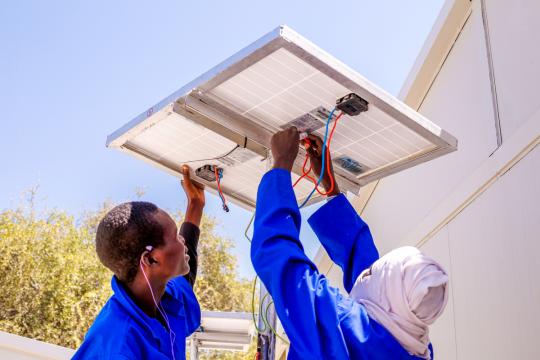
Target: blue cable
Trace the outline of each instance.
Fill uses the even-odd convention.
[[[223,176],[223,172],[220,168],[218,171],[218,177],[217,182],[219,183]],[[221,192],[218,191],[218,194],[223,204],[225,203],[224,199],[221,193]]]
[[[225,202],[225,200],[223,196],[219,190],[218,193],[218,194],[222,202],[223,210],[227,212],[229,212],[229,209]],[[221,168],[218,172],[218,177],[217,182],[219,183],[223,176],[223,171]]]
[[[321,172],[319,176],[319,178],[316,185],[308,196],[304,201],[299,207],[299,208],[303,208],[310,199],[316,190],[323,178],[325,170],[325,162],[326,146],[328,135],[329,125],[333,116],[334,111],[335,112],[336,108],[334,107],[330,113],[326,123],[325,135],[323,143],[322,152]]]

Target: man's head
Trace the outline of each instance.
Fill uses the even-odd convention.
[[[185,240],[178,232],[175,222],[168,214],[153,204],[146,202],[128,202],[117,206],[108,212],[99,223],[96,235],[96,251],[101,262],[112,271],[122,281],[128,284],[134,280],[139,270],[141,259],[143,265],[148,268],[148,273],[166,280],[175,276],[186,274],[189,270],[188,262],[189,258],[186,252]],[[153,250],[148,252],[146,246],[151,246]]]
[[[358,277],[350,294],[353,299],[364,305],[370,317],[386,328],[401,344],[410,353],[426,358],[429,354],[428,346],[429,342],[428,327],[442,314],[448,299],[448,275],[441,265],[414,247],[406,246],[391,251],[373,263],[371,267],[363,271]]]

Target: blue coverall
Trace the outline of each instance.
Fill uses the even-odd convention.
[[[117,277],[113,276],[111,283],[114,293],[101,310],[73,358],[75,360],[113,360],[154,359],[159,360],[172,359],[170,333],[158,319],[148,316],[134,301],[127,288]],[[185,239],[188,250],[190,269],[189,274],[172,279],[166,285],[165,292],[160,302],[168,318],[171,328],[175,334],[173,346],[176,360],[185,360],[186,338],[199,328],[201,321],[201,310],[192,287],[196,278],[198,263],[198,255],[197,250],[199,235],[199,230],[197,226],[188,222],[184,222],[180,230]]]
[[[277,314],[291,343],[288,359],[370,359],[421,359],[409,354],[385,328],[370,318],[362,305],[340,293],[338,289],[331,286],[327,279],[307,257],[299,240],[301,217],[291,183],[290,172],[277,168],[266,173],[259,186],[257,199],[253,241],[251,247],[251,257],[255,270],[273,298]],[[367,224],[359,217],[344,195],[338,195],[315,212],[308,221],[332,260],[343,269],[345,289],[349,292],[359,274],[377,260],[379,256]]]

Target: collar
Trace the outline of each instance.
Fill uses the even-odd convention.
[[[168,332],[162,324],[155,318],[148,316],[133,300],[129,294],[126,286],[116,276],[112,276],[111,285],[114,292],[113,298],[128,314],[138,327],[141,327],[152,333],[153,336],[161,342],[164,338],[168,340]],[[175,334],[180,328],[180,319],[178,318],[183,307],[183,301],[175,293],[173,286],[169,282],[166,286],[164,294],[160,302],[169,320],[170,325]]]

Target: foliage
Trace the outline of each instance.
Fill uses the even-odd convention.
[[[0,262],[0,330],[71,348],[77,348],[98,312],[112,293],[110,286],[111,272],[101,265],[95,252],[94,240],[96,227],[103,215],[114,205],[106,201],[98,211],[85,213],[78,222],[64,211],[54,210],[38,215],[34,212],[33,195],[29,207],[0,211],[0,242],[3,252]],[[204,216],[199,244],[199,268],[195,289],[203,310],[237,311],[248,311],[251,307],[251,287],[249,281],[238,279],[236,259],[231,253],[233,242],[215,234],[216,220]],[[247,354],[228,352],[209,352],[201,354],[201,359],[253,359],[255,350],[253,345]],[[183,219],[182,214],[178,213],[178,219]]]
[[[234,311],[242,311],[249,312],[251,308],[251,282],[243,279],[237,280],[237,259],[231,254],[231,250],[234,246],[231,240],[216,235],[214,230],[216,225],[216,221],[208,217],[204,217],[201,226],[201,233],[198,250],[199,254],[199,262],[200,266],[197,277],[195,292],[203,310]]]
[[[215,311],[232,311],[251,312],[252,282],[244,279],[237,279],[237,259],[230,253],[234,245],[231,240],[216,235],[215,230],[217,223],[215,219],[204,216],[200,227],[201,233],[198,248],[199,266],[195,289],[196,294],[202,310]],[[255,358],[256,346],[255,338],[249,349],[246,353],[227,351],[200,351],[199,358],[206,360],[251,360]],[[183,214],[178,212],[176,219],[183,219]]]
[[[77,227],[72,217],[60,211],[52,211],[42,218],[36,217],[32,214],[20,209],[3,211],[0,215],[0,233],[3,255],[0,259],[0,330],[72,348],[79,345],[86,331],[101,307],[110,295],[110,274],[98,261],[89,229],[83,226]]]

